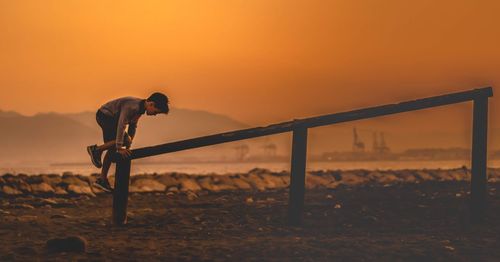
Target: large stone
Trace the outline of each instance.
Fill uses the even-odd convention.
[[[181,191],[198,191],[202,190],[202,189],[195,179],[188,178],[181,180],[180,192]]]
[[[328,188],[331,183],[333,182],[335,182],[321,176],[312,174],[308,174],[307,176],[306,174],[306,188],[310,189],[317,188]]]
[[[77,236],[70,236],[72,237],[61,238],[57,238],[51,239],[46,242],[46,247],[49,252],[85,252],[87,248],[88,243],[87,242],[83,237]]]
[[[56,174],[47,174],[45,175],[41,175],[42,181],[52,186],[54,186],[61,182],[62,182],[62,177],[60,175]]]
[[[368,176],[372,181],[383,184],[389,184],[394,183],[400,181],[400,180],[397,176],[390,172],[383,172],[373,171],[375,172],[370,172]]]
[[[207,176],[199,178],[197,180],[198,185],[203,189],[206,190],[213,192],[215,192],[219,190],[217,186],[214,183],[211,176]]]
[[[174,177],[169,174],[165,174],[157,177],[156,178],[157,181],[164,185],[168,188],[173,186],[177,186],[180,184],[178,180]]]
[[[30,176],[25,179],[24,179],[27,183],[32,184],[36,184],[44,182],[42,176],[40,175],[34,175]]]
[[[166,187],[165,185],[153,179],[149,178],[141,178],[134,181],[133,181],[129,189],[130,189],[131,192],[152,192],[165,191]]]
[[[274,175],[272,172],[271,174],[267,174],[261,175],[262,179],[267,183],[266,188],[270,189],[283,188],[287,187],[288,185],[289,184],[285,183],[281,176]]]
[[[57,195],[61,195],[59,196],[66,195],[69,193],[63,188],[58,186],[57,185],[54,189],[55,192],[53,192]]]
[[[33,184],[31,185],[31,189],[33,194],[51,194],[55,193],[55,192],[54,188],[50,185],[44,182],[37,184]]]
[[[358,185],[366,183],[370,181],[370,179],[368,176],[360,175],[357,174],[353,172],[344,172],[346,173],[342,174],[342,179],[339,181],[338,182],[339,184],[352,185]]]
[[[239,189],[244,190],[251,190],[252,188],[252,186],[247,182],[239,177],[232,177],[231,179],[233,184]]]
[[[417,179],[421,181],[429,181],[434,180],[434,178],[430,173],[426,171],[416,170],[414,174]]]
[[[66,175],[62,177],[62,182],[60,183],[64,183],[68,186],[70,185],[81,186],[88,186],[88,182],[86,181],[84,181],[73,175]]]
[[[20,180],[17,185],[17,189],[23,192],[24,193],[28,194],[31,193],[32,189],[31,190],[31,185],[30,185],[23,180]]]
[[[233,182],[233,180],[227,175],[213,175],[212,178],[213,183],[216,185],[218,190],[234,190],[238,189]]]
[[[19,181],[19,177],[14,175],[10,173],[7,173],[2,176],[2,177],[5,181],[7,183],[15,183]]]
[[[3,185],[1,189],[2,194],[10,196],[22,195],[23,193],[15,188],[7,185]]]
[[[66,189],[69,194],[82,195],[86,195],[95,196],[91,189],[88,185],[84,185],[84,186],[70,184],[67,189]]]
[[[253,188],[254,190],[265,191],[267,187],[267,184],[259,175],[251,173],[246,176],[242,176],[242,179],[249,183]]]

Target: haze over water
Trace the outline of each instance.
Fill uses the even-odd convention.
[[[286,162],[267,163],[257,163],[259,162],[243,163],[180,163],[158,164],[150,164],[142,163],[132,164],[131,171],[132,175],[149,173],[147,174],[157,173],[178,172],[192,174],[208,174],[213,173],[217,174],[236,173],[242,173],[247,172],[255,168],[262,168],[270,170],[274,172],[290,171],[290,164]],[[450,160],[446,161],[440,160],[438,161],[359,161],[337,162],[315,161],[309,161],[306,166],[307,171],[327,170],[349,170],[358,169],[377,170],[420,169],[443,169],[460,168],[465,165],[470,170],[470,160]],[[15,174],[22,173],[31,175],[57,173],[62,175],[65,172],[71,172],[75,174],[89,175],[93,173],[98,173],[99,170],[90,165],[82,164],[76,164],[74,165],[44,165],[21,167],[4,167],[0,168],[0,174],[10,173]],[[500,160],[492,160],[488,161],[488,168],[500,168]],[[114,174],[114,166],[112,166],[111,174]]]

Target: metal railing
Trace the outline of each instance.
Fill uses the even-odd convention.
[[[488,98],[493,96],[493,91],[491,87],[487,87],[467,91],[448,94],[398,103],[379,106],[344,112],[288,121],[263,127],[252,128],[200,137],[131,150],[131,156],[125,160],[115,155],[116,164],[115,185],[113,200],[113,223],[120,225],[126,223],[127,216],[128,188],[129,184],[131,160],[141,158],[229,142],[293,131],[288,216],[288,222],[292,225],[300,225],[302,221],[302,216],[304,204],[306,155],[307,143],[307,133],[310,128],[357,120],[441,106],[469,101],[473,101],[472,167],[471,190],[471,218],[473,222],[480,222],[484,216],[486,205],[487,161],[487,131],[488,109]]]

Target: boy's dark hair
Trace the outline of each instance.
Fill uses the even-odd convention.
[[[161,110],[162,113],[168,114],[169,110],[169,104],[168,106],[169,101],[168,97],[164,94],[159,92],[154,92],[156,93],[151,94],[147,100],[149,101],[153,101],[155,103],[155,107]]]

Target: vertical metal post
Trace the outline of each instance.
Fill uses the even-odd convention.
[[[471,198],[470,206],[471,216],[471,223],[479,223],[483,221],[486,208],[487,194],[487,131],[488,109],[488,97],[480,97],[474,99],[473,106],[473,119],[472,152],[472,157]]]
[[[121,159],[121,156],[116,162],[115,182],[115,186],[113,194],[113,224],[118,225],[122,225],[126,224],[127,220],[127,210],[129,187],[130,170],[131,164],[131,159]]]
[[[290,179],[289,196],[288,221],[290,225],[301,225],[303,218],[303,212],[305,188],[306,153],[307,149],[307,127],[300,127],[293,130],[292,154],[291,161],[291,170]]]

